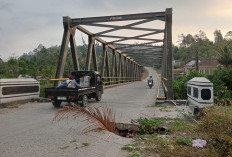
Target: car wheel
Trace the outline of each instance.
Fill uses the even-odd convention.
[[[102,97],[102,92],[101,91],[97,91],[96,96],[96,101],[101,101]]]
[[[54,104],[52,105],[56,108],[60,108],[61,106],[62,101],[55,101],[51,103]]]
[[[85,107],[88,103],[88,99],[87,95],[84,95],[82,98],[81,103],[81,107]]]

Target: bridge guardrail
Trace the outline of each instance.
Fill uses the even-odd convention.
[[[129,82],[139,81],[141,80],[136,77],[101,77],[104,79],[109,80],[104,82],[103,81],[104,86],[106,86],[118,84],[123,84]],[[46,80],[49,82],[50,81],[61,81],[68,80],[68,78],[61,78],[57,79],[50,79]]]
[[[163,97],[159,96],[159,92],[160,92],[158,87],[157,98],[158,99],[167,99],[168,88],[167,88],[165,84],[168,80],[167,78],[162,77],[161,79],[160,77],[159,86],[158,86],[159,88],[161,83],[164,90],[164,95],[166,96]],[[165,81],[165,82],[164,83],[164,81]]]
[[[108,80],[109,81],[103,82],[105,87],[106,86],[117,84],[122,84],[128,82],[140,81],[139,80],[139,79],[135,77],[101,77]]]

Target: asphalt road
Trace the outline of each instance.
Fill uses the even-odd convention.
[[[22,105],[14,109],[0,109],[0,157],[75,157],[111,157],[126,156],[127,152],[120,150],[122,146],[129,143],[131,139],[120,137],[106,131],[98,132],[90,132],[86,134],[81,133],[86,124],[79,119],[73,120],[65,120],[58,122],[52,121],[57,110],[49,103],[27,103],[29,104]],[[107,105],[109,107],[113,108],[116,114],[116,121],[128,123],[132,119],[136,119],[142,117],[147,117],[154,116],[155,112],[148,107],[154,105],[157,89],[157,74],[152,68],[148,68],[149,72],[153,76],[155,84],[151,90],[147,85],[147,81],[146,80],[107,89],[104,92],[102,101],[98,103],[92,100],[88,105],[95,106]]]

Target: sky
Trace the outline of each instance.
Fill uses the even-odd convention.
[[[0,0],[0,58],[6,60],[12,56],[16,57],[29,52],[36,48],[40,43],[46,47],[60,45],[62,40],[63,30],[63,23],[62,25],[63,16],[69,16],[72,18],[77,18],[101,16],[128,14],[165,11],[165,8],[173,8],[173,25],[172,29],[173,35],[173,43],[178,45],[178,36],[181,34],[197,34],[199,30],[203,30],[209,39],[213,41],[214,39],[213,33],[216,29],[220,29],[223,36],[229,31],[232,31],[232,0],[152,0],[64,0]],[[76,38],[80,39],[81,34]]]

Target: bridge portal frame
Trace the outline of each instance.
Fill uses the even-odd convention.
[[[129,56],[131,50],[126,49],[131,48],[137,46],[133,44],[123,44],[118,42],[120,42],[134,39],[142,41],[150,41],[145,43],[137,45],[144,45],[148,49],[146,50],[152,51],[148,48],[153,48],[155,53],[155,49],[161,46],[151,45],[155,43],[163,42],[163,46],[162,65],[161,63],[162,71],[162,77],[167,79],[166,85],[168,89],[167,98],[169,99],[173,99],[173,77],[172,54],[172,8],[168,8],[163,12],[157,12],[137,14],[133,14],[110,16],[95,17],[85,18],[77,18],[71,19],[69,16],[63,17],[63,22],[64,30],[57,70],[56,73],[56,78],[58,79],[63,77],[64,70],[68,49],[69,42],[71,50],[74,70],[80,70],[76,45],[75,38],[75,33],[77,29],[84,33],[88,35],[89,41],[88,46],[88,50],[86,60],[85,70],[90,70],[91,60],[93,60],[93,66],[95,71],[99,71],[98,67],[95,46],[95,40],[103,44],[103,48],[102,65],[100,71],[101,75],[107,77],[109,82],[111,77],[135,77],[137,81],[140,79],[142,66],[133,59],[126,54],[128,53]],[[151,32],[131,37],[125,36],[120,36],[106,35],[108,33],[116,31],[121,29],[125,29],[145,31],[149,31]],[[146,23],[155,20],[159,20],[165,22],[165,29],[156,29],[136,27],[137,25]],[[107,30],[99,32],[94,34],[89,31],[80,25],[104,27],[112,28]],[[122,26],[112,25],[106,24],[102,24],[99,22],[107,22],[126,21],[130,20],[141,20],[136,22]],[[159,33],[164,33],[164,40],[149,38],[148,36]],[[109,58],[108,51],[110,48],[112,51],[112,67],[109,67]],[[104,41],[101,37],[117,38],[110,42]],[[58,81],[56,81],[54,86],[58,86]]]

